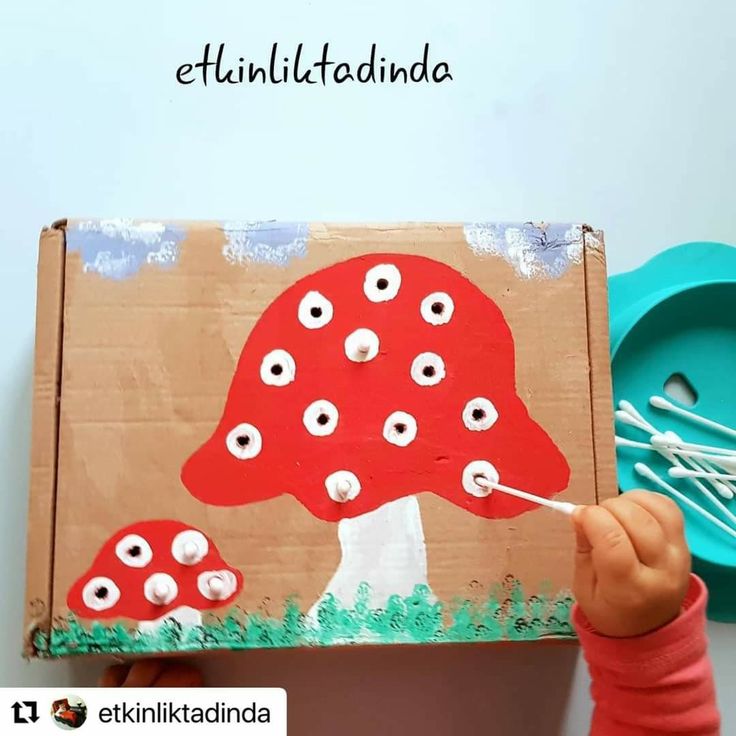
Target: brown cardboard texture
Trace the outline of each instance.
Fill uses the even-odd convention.
[[[25,653],[42,657],[106,652],[141,653],[279,647],[561,639],[573,637],[569,618],[573,547],[567,518],[492,489],[497,482],[561,501],[592,504],[615,493],[603,238],[586,225],[530,223],[339,225],[320,223],[202,223],[82,220],[58,223],[42,233],[40,247]]]

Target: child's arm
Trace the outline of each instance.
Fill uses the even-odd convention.
[[[705,631],[706,590],[701,580],[690,574],[690,557],[684,538],[681,512],[671,500],[659,494],[633,491],[598,506],[582,507],[573,517],[577,540],[576,566],[574,588],[578,602],[573,617],[592,676],[591,692],[596,705],[590,734],[609,736],[641,734],[694,734],[708,736],[719,734],[719,717]]]

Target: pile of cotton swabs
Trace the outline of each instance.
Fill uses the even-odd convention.
[[[736,539],[736,516],[723,501],[731,501],[736,495],[736,449],[728,449],[716,446],[688,442],[672,431],[661,431],[643,417],[629,401],[620,401],[615,416],[618,422],[638,429],[648,437],[648,441],[638,441],[616,436],[616,448],[628,447],[657,453],[671,464],[668,474],[671,479],[687,479],[698,492],[698,497],[704,497],[712,509],[720,512],[720,518],[655,473],[647,464],[639,462],[633,467],[638,474],[694,511],[725,533]],[[677,415],[689,421],[729,437],[732,441],[736,441],[736,430],[727,426],[675,405],[663,397],[653,395],[649,401],[652,408]]]

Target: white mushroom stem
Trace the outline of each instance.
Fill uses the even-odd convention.
[[[364,583],[370,587],[369,607],[374,608],[384,608],[390,596],[395,595],[406,597],[412,594],[417,584],[428,586],[426,549],[418,499],[414,496],[408,496],[386,504],[376,510],[355,518],[344,519],[338,523],[338,537],[341,545],[342,559],[336,571],[319,600],[313,605],[308,614],[309,620],[316,622],[318,607],[328,594],[334,596],[343,607],[351,608],[355,605],[358,588]]]
[[[172,619],[178,622],[183,628],[190,628],[202,625],[202,616],[200,611],[188,606],[181,606],[171,611],[166,615],[154,620],[140,622],[138,628],[141,633],[154,633],[168,620]]]

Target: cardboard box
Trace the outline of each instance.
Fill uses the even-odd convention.
[[[227,223],[172,223],[113,221],[59,221],[40,235],[25,653],[30,656],[60,656],[98,652],[137,653],[372,643],[433,643],[568,638],[573,545],[566,517],[487,488],[494,482],[574,503],[593,503],[615,493],[603,238],[588,226],[521,223],[354,225],[259,222]]]

